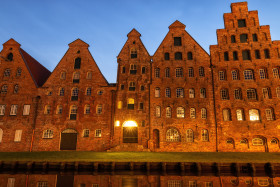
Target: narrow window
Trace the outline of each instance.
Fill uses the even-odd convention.
[[[165,77],[168,78],[170,77],[170,70],[171,69],[167,68],[165,70]]]
[[[16,77],[20,77],[21,76],[22,70],[21,68],[18,68],[16,73]]]
[[[3,85],[1,89],[1,94],[6,95],[4,94],[8,94],[7,93],[8,86],[7,85]]]
[[[15,185],[15,178],[8,178],[7,187],[14,187]]]
[[[176,68],[175,73],[176,77],[183,77],[183,69],[181,68]]]
[[[76,105],[72,105],[70,108],[70,120],[76,120],[77,114],[77,106]]]
[[[266,117],[266,119],[270,121],[273,120],[274,120],[274,114],[273,109],[272,109],[268,108],[270,109],[265,109]]]
[[[250,51],[248,50],[243,50],[242,53],[243,60],[251,60],[251,58]]]
[[[190,117],[191,119],[195,119],[196,117],[196,112],[195,108],[190,108]]]
[[[142,84],[140,87],[141,92],[142,91],[146,90],[145,89],[145,88]]]
[[[63,107],[61,106],[63,105],[58,105],[56,110],[56,114],[62,114]]]
[[[248,40],[248,35],[246,34],[241,34],[240,37],[240,42],[242,43],[246,43]]]
[[[19,90],[19,85],[17,83],[14,87],[14,94],[17,94]]]
[[[182,60],[182,53],[180,52],[176,52],[175,55],[175,60]]]
[[[280,98],[280,87],[278,87],[277,86],[276,91],[277,98]]]
[[[146,67],[142,67],[141,72],[142,74],[146,74]]]
[[[181,38],[182,37],[174,37],[174,46],[181,46],[182,45]]]
[[[122,101],[118,101],[117,109],[118,107],[118,109],[122,109],[123,103]]]
[[[3,131],[0,127],[0,142],[2,142],[3,135]]]
[[[206,98],[206,89],[205,88],[201,88],[200,91],[200,98]]]
[[[79,83],[80,78],[80,74],[77,72],[76,71],[73,75],[73,83]]]
[[[4,73],[4,77],[10,77],[11,70],[9,69],[5,69]]]
[[[176,109],[177,117],[178,118],[184,118],[185,112],[185,111],[183,107],[179,107]]]
[[[261,59],[260,52],[259,50],[255,50],[255,58],[257,59]]]
[[[84,129],[83,132],[83,137],[89,137],[90,130],[88,129]]]
[[[183,98],[184,96],[184,92],[183,88],[177,88],[176,91],[176,98]]]
[[[78,95],[79,91],[78,88],[73,88],[72,90],[71,101],[77,101],[78,99]]]
[[[7,57],[7,58],[9,61],[13,61],[13,53],[9,53]]]
[[[156,87],[158,88],[155,88],[155,97],[158,98],[160,97],[160,88]]]
[[[50,115],[51,110],[51,106],[50,105],[46,105],[44,110],[44,114],[48,115],[49,113]]]
[[[237,121],[243,121],[244,120],[244,116],[243,109],[237,109],[236,111]]]
[[[192,129],[187,129],[186,134],[186,141],[189,142],[193,142],[194,138],[193,131]]]
[[[238,70],[233,70],[232,73],[232,80],[239,80]]]
[[[130,67],[130,74],[136,74],[137,73],[137,69],[135,64],[131,64]]]
[[[189,67],[188,69],[189,77],[194,77],[194,71],[192,67]]]
[[[85,105],[84,112],[84,114],[90,114],[90,105]]]
[[[231,35],[231,43],[236,43],[236,39],[235,35]]]
[[[238,22],[238,26],[239,28],[246,27],[246,20],[244,19],[239,19]]]
[[[92,72],[87,72],[87,79],[90,80],[92,79]]]
[[[264,69],[259,69],[260,79],[267,79],[267,77],[266,70]]]
[[[161,117],[161,107],[160,106],[156,106],[156,117]]]
[[[29,115],[30,113],[30,105],[24,105],[23,108],[23,116]]]
[[[257,98],[257,96],[256,89],[247,89],[247,98],[250,100],[256,100]]]
[[[102,104],[98,104],[96,108],[96,113],[100,115],[101,113],[102,115],[103,110],[102,112],[103,108]]]
[[[59,88],[59,92],[58,95],[60,96],[64,96],[64,91],[65,93],[64,88]]]
[[[192,87],[190,90],[189,88],[189,98],[195,98],[195,91]]]
[[[86,91],[86,95],[89,96],[91,95],[92,89],[91,88],[87,88]]]
[[[263,94],[263,98],[266,99],[271,99],[271,95],[270,90],[269,88],[263,88],[262,90]]]
[[[139,104],[139,109],[142,110],[144,109],[144,104],[145,103],[141,102]]]
[[[5,112],[6,105],[0,105],[0,116],[2,116],[6,113]]]
[[[65,80],[66,78],[66,72],[61,72],[60,78],[61,80]]]
[[[199,67],[199,77],[205,77],[204,67]]]
[[[268,49],[265,49],[264,51],[265,59],[270,59],[270,53]]]
[[[160,77],[160,69],[159,68],[155,68],[155,77],[158,78]]]
[[[171,118],[172,115],[171,111],[171,107],[167,107],[166,110],[166,118]]]
[[[134,110],[134,99],[133,98],[129,98],[128,101],[127,106],[129,110]]]
[[[219,71],[219,79],[220,81],[225,80],[226,75],[225,77],[225,71]]]
[[[254,78],[254,74],[252,70],[245,70],[244,73],[244,79],[247,80],[253,80]]]
[[[207,117],[207,112],[206,108],[202,108],[201,111],[201,117],[202,119],[206,119]]]
[[[228,52],[224,52],[224,61],[229,61],[229,57]]]
[[[223,120],[226,121],[231,121],[231,114],[230,109],[223,109]]]
[[[257,34],[252,34],[253,41],[255,42],[259,41],[258,40]]]
[[[20,142],[21,140],[22,134],[22,130],[16,130],[15,133],[14,142]]]
[[[233,54],[233,60],[236,61],[238,60],[238,55],[237,51],[234,51]]]
[[[273,68],[273,77],[279,79],[279,69],[277,68]]]
[[[235,89],[234,92],[234,98],[238,100],[241,100],[242,98],[242,94],[241,89]]]
[[[187,55],[188,60],[193,60],[193,56],[192,52],[188,52]]]
[[[79,57],[75,59],[74,69],[80,69],[81,65],[81,57],[80,59]]]
[[[131,59],[136,58],[137,58],[137,50],[135,49],[131,49],[130,55],[131,53]]]
[[[43,132],[43,138],[45,139],[49,139],[53,138],[53,131],[49,129],[45,130]]]
[[[210,140],[209,139],[208,130],[204,129],[201,131],[202,141],[206,142]]]
[[[252,109],[250,110],[249,111],[249,115],[250,121],[259,121],[260,120],[259,115],[259,111],[256,109]]]
[[[165,53],[164,56],[165,61],[166,60],[170,60],[170,56],[169,53]]]
[[[121,71],[123,75],[126,71],[126,70],[124,66],[122,66],[122,71]]]
[[[135,91],[135,82],[130,82],[129,85],[129,91]]]
[[[221,95],[221,100],[229,100],[228,90],[226,89],[221,89],[220,93]]]
[[[96,129],[95,132],[95,137],[101,137],[101,131],[102,133],[101,129]]]
[[[10,115],[17,115],[17,111],[18,105],[11,105]]]
[[[166,97],[170,98],[171,96],[171,89],[170,88],[166,88],[165,91],[165,97]]]

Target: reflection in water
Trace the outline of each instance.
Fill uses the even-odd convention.
[[[84,175],[76,174],[78,175],[66,174],[33,174],[29,175],[25,174],[0,174],[0,187],[179,187],[183,186],[194,187],[216,187],[239,186],[280,186],[280,177],[275,177],[273,178],[261,176],[252,177],[248,176],[237,177],[233,176],[198,176],[154,175],[117,175],[119,174],[111,175],[102,174],[100,175]]]

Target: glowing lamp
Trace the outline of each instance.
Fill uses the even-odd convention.
[[[135,121],[126,121],[123,125],[123,127],[137,127],[137,125]]]
[[[115,121],[115,126],[118,126],[116,127],[120,126],[120,121],[116,120],[118,121]]]

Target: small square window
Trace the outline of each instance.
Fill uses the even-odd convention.
[[[174,37],[174,46],[181,46],[182,45],[181,41],[181,37]]]
[[[90,133],[89,129],[84,129],[83,132],[83,137],[89,137],[89,131]]]
[[[238,26],[239,28],[244,27],[246,27],[246,20],[244,19],[239,19],[238,22]]]
[[[101,129],[97,129],[96,131],[95,129],[95,137],[101,137]]]

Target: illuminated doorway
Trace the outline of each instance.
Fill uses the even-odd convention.
[[[137,122],[131,121],[126,121],[123,125],[123,143],[138,143],[138,127],[136,123]]]

